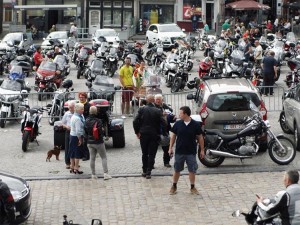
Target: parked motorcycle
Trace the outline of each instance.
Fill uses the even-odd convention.
[[[256,107],[255,114],[251,117],[247,117],[242,125],[244,128],[238,133],[227,135],[218,130],[212,129],[207,129],[205,139],[205,156],[202,160],[199,153],[199,159],[204,166],[211,167],[216,167],[222,164],[225,158],[237,158],[242,159],[251,158],[258,153],[259,147],[256,143],[257,140],[261,140],[266,134],[269,136],[268,145],[268,150],[270,158],[276,163],[280,165],[287,165],[295,159],[296,151],[293,142],[289,139],[282,135],[275,136],[275,134],[271,131],[269,122],[262,119]],[[254,109],[255,107],[251,101],[250,108]]]
[[[9,77],[11,79],[0,80],[0,117],[1,115],[0,122],[0,127],[3,128],[5,127],[7,119],[11,119],[15,118],[16,119],[20,118],[23,110],[25,110],[25,105],[28,105],[28,97],[27,93],[31,90],[25,83],[24,79],[25,75],[22,73],[22,69],[20,67],[20,73],[14,68],[13,68]]]
[[[32,58],[27,55],[26,54],[25,49],[19,49],[18,52],[18,56],[13,60],[12,60],[8,66],[8,70],[9,70],[14,66],[21,66],[23,71],[26,75],[28,77],[32,71],[32,65],[33,67]]]
[[[255,203],[257,202],[255,202],[252,207],[251,211],[247,212],[243,212],[242,210],[237,210],[232,213],[232,216],[235,217],[244,216],[245,218],[246,223],[250,225],[282,225],[279,212],[273,215],[270,215],[268,214]],[[264,199],[263,202],[265,205],[274,204],[276,200],[272,199]]]
[[[47,60],[49,61],[43,61],[36,72],[35,83],[35,90],[39,93],[38,98],[40,102],[46,95],[42,94],[45,93],[54,92],[60,87],[63,80],[63,77],[61,76],[61,72],[57,63]]]
[[[77,69],[77,79],[81,79],[79,78],[84,74],[88,64],[89,58],[89,57],[92,53],[92,50],[88,48],[84,47],[80,49],[76,59],[76,64],[75,62]]]
[[[23,118],[21,122],[22,142],[22,149],[25,153],[28,149],[29,143],[30,142],[36,141],[39,146],[38,140],[37,142],[36,137],[40,134],[39,129],[40,123],[44,109],[42,108],[30,108],[28,105],[23,113]]]
[[[205,59],[201,61],[197,60],[199,63],[199,68],[198,75],[199,73],[199,78],[201,78],[205,76],[208,76],[210,71],[212,67],[213,62],[212,61],[209,57],[206,57]]]
[[[107,72],[107,74],[111,77],[113,77],[115,74],[118,68],[118,61],[117,48],[113,46],[109,46],[108,49],[108,54],[106,58],[105,65]]]
[[[75,97],[73,93],[71,93],[69,92],[74,90],[69,88],[71,88],[74,82],[71,80],[66,80],[62,83],[62,88],[63,86],[64,90],[60,89],[56,90],[53,97],[52,104],[47,105],[47,108],[49,108],[48,113],[49,116],[48,121],[51,126],[53,126],[55,122],[56,121],[61,120],[64,113],[64,106],[65,102],[71,100],[75,100]]]
[[[173,84],[172,82],[171,91],[172,93],[177,92],[184,89],[188,81],[188,78],[190,74],[188,73],[188,69],[185,65],[185,64],[181,62],[178,64],[178,68],[176,73],[173,79]]]
[[[286,36],[286,39],[284,41],[284,58],[288,57],[289,58],[293,58],[297,56],[296,47],[295,49],[297,41],[294,33],[292,32],[288,32]]]
[[[100,75],[105,76],[107,75],[107,71],[105,67],[105,61],[101,59],[95,58],[97,59],[92,60],[91,65],[86,72],[86,74],[85,75],[87,80],[91,82],[95,80],[96,76]]]

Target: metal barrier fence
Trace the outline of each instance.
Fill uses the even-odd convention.
[[[124,92],[131,93],[131,96],[135,93],[131,90],[116,90],[118,91],[104,93],[94,92],[87,92],[90,100],[97,99],[107,99],[111,104],[111,115],[117,117],[122,115],[122,93]],[[192,114],[195,114],[198,107],[196,102],[192,100],[187,100],[187,95],[191,93],[195,93],[195,91],[189,91],[187,92],[181,92],[177,93],[167,94],[162,93],[164,102],[170,105],[175,115],[178,115],[180,107],[184,106],[188,106],[192,109]],[[23,106],[28,104],[31,108],[35,107],[39,108],[41,107],[45,108],[51,104],[53,104],[53,98],[57,97],[58,93],[54,93],[30,93],[23,95],[23,100],[25,99],[26,103],[23,102]],[[274,92],[273,96],[266,96],[262,95],[264,102],[266,107],[269,112],[282,110],[282,97],[284,93],[285,89],[281,86],[273,86]],[[59,93],[60,97],[59,99],[63,100],[64,102],[69,99],[78,99],[78,92],[70,92],[68,93]],[[11,98],[16,98],[16,94],[0,94],[0,103],[4,99],[11,101]],[[136,115],[138,109],[138,105],[130,103],[131,108],[129,113],[135,115]],[[16,115],[13,117],[8,117],[5,119],[22,119],[21,115]],[[62,109],[60,115],[56,117],[59,121],[62,117],[64,112]],[[43,117],[49,117],[48,113],[46,110],[43,114]],[[270,88],[269,87],[260,87],[261,91],[265,88]],[[24,108],[21,104],[20,108]],[[143,98],[146,96],[142,96]]]

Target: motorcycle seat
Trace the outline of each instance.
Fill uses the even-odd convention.
[[[233,140],[237,138],[237,134],[225,134],[220,131],[217,129],[206,129],[205,132],[205,134],[212,135],[217,135],[221,137],[224,141],[229,141]]]

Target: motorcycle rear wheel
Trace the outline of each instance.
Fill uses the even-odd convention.
[[[1,112],[1,116],[0,125],[1,128],[4,128],[6,123],[6,119],[5,118],[7,117],[7,113],[5,112]]]
[[[30,131],[24,131],[22,141],[22,149],[25,153],[28,149],[28,147],[30,140]]]
[[[287,165],[294,160],[294,159],[296,155],[296,150],[294,145],[292,141],[289,139],[283,136],[276,137],[280,142],[284,149],[281,149],[279,145],[275,139],[273,139],[270,141],[268,149],[270,158],[276,163],[280,165]]]
[[[205,155],[203,159],[200,158],[200,151],[198,154],[198,158],[203,165],[207,167],[217,167],[222,164],[225,159],[225,157],[220,156],[216,156],[209,154],[207,154],[207,149],[205,149]]]

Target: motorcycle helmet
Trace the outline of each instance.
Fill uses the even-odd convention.
[[[194,89],[195,87],[195,83],[197,83],[193,80],[194,81],[188,81],[187,83],[187,87],[190,89]]]
[[[64,88],[68,88],[72,87],[73,83],[73,81],[69,79],[64,81],[63,80],[62,87]]]

